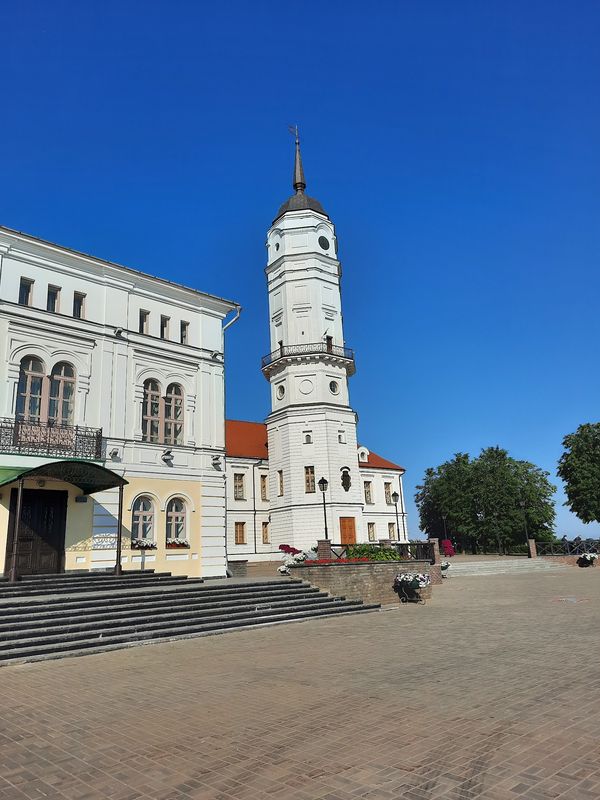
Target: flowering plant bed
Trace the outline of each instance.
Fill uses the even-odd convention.
[[[425,589],[429,587],[430,583],[430,575],[423,573],[399,573],[395,578],[393,587],[400,599],[401,603],[406,603],[411,602],[424,604],[425,600],[421,594],[421,589]]]
[[[588,552],[583,554],[579,557],[578,562],[579,566],[582,567],[595,566],[595,562],[598,557],[597,553],[592,553]]]
[[[166,549],[185,549],[190,547],[188,540],[178,539],[166,539]]]
[[[131,549],[143,549],[147,550],[151,549],[153,550],[157,548],[157,545],[155,541],[151,541],[144,539],[131,539]]]
[[[370,563],[371,559],[364,557],[349,558],[343,557],[338,558],[330,559],[313,559],[310,561],[310,565],[346,564],[357,563]]]

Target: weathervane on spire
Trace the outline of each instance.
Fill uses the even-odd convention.
[[[293,187],[297,194],[303,194],[306,187],[306,183],[301,159],[299,133],[298,126],[294,125],[295,126],[288,126],[289,132],[295,136],[295,159],[293,179]]]

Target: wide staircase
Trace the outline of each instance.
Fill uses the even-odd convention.
[[[555,563],[548,559],[541,558],[513,557],[486,559],[484,555],[467,560],[449,559],[451,566],[447,573],[449,577],[464,577],[503,574],[517,574],[554,571],[561,568],[567,568],[561,563]]]
[[[377,610],[379,606],[332,596],[300,580],[278,579],[258,581],[204,581],[168,573],[130,572],[118,577],[104,573],[87,573],[24,577],[19,583],[9,583],[0,579],[0,665],[99,652],[140,644],[212,634],[261,625],[306,620],[312,618]]]

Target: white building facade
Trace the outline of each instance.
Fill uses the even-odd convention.
[[[240,311],[234,303],[0,227],[0,440],[0,561],[7,572],[13,553],[17,481],[23,480],[22,510],[18,557],[20,573],[105,568],[115,565],[119,490],[105,487],[97,469],[99,490],[92,486],[94,465],[127,482],[123,486],[123,568],[151,568],[198,576],[224,576],[226,571],[225,527],[224,330]]]
[[[357,438],[357,415],[350,405],[348,381],[355,371],[354,354],[344,340],[340,285],[341,274],[335,227],[318,201],[308,196],[297,138],[293,185],[296,193],[283,204],[267,235],[267,278],[269,301],[270,353],[262,359],[262,370],[271,387],[271,411],[266,421],[266,439],[261,450],[256,429],[240,427],[258,424],[232,422],[228,442],[228,553],[232,559],[237,554],[259,559],[276,557],[281,543],[307,550],[326,534],[333,543],[347,544],[407,537],[401,477],[404,469],[358,446]],[[256,473],[260,475],[262,494],[257,493]]]

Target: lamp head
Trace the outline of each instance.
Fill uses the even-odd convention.
[[[392,495],[392,500],[395,505],[397,505],[399,501],[399,496],[398,492],[394,492]]]
[[[327,490],[328,486],[328,482],[323,476],[318,482],[319,490],[323,493]]]

